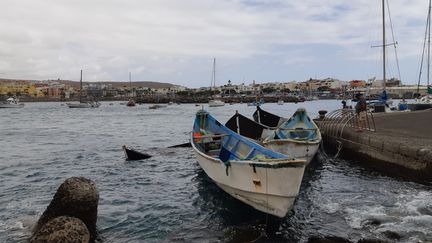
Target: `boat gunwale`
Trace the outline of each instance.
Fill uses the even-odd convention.
[[[249,160],[229,160],[230,163],[241,164],[247,164],[251,166],[270,168],[293,167],[302,167],[306,166],[307,162],[306,160],[302,159],[285,158],[283,159],[263,159],[253,160],[247,159]],[[206,154],[196,147],[195,142],[192,140],[194,139],[192,133],[191,135],[191,143],[192,147],[198,154],[215,163],[225,164],[223,162],[223,161],[218,158],[215,158]]]

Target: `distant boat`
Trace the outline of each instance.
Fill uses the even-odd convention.
[[[280,99],[281,100],[278,100],[277,104],[279,105],[283,105],[284,103],[284,101]]]
[[[135,99],[130,98],[126,105],[128,107],[134,107],[136,104],[134,100]],[[129,72],[129,79],[130,85],[129,87],[132,95],[131,96],[133,95],[131,81],[131,72]]]
[[[164,104],[163,104],[156,104],[149,106],[149,109],[155,109],[164,108],[168,106]]]
[[[300,189],[301,180],[302,181],[306,160],[297,160],[285,155],[269,150],[238,134],[225,127],[208,113],[202,110],[197,112],[191,136],[191,143],[196,155],[198,162],[207,175],[223,190],[233,197],[248,205],[258,210],[281,218],[285,216],[292,207]]]
[[[257,106],[257,107],[264,104],[265,103],[263,99],[261,98],[260,100],[251,102],[246,105],[249,106]]]
[[[98,108],[100,105],[100,103],[96,101],[86,101],[88,102],[74,103],[66,103],[69,108]]]
[[[80,82],[80,90],[79,99],[80,97],[79,103],[66,103],[66,105],[70,108],[98,108],[100,105],[101,104],[97,101],[82,101],[82,71],[81,69]]]
[[[214,99],[213,100],[209,100],[209,107],[217,107],[224,106],[225,104],[222,100]]]
[[[216,98],[214,94],[213,93],[212,98],[208,103],[209,107],[218,107],[223,106],[226,104],[220,99]],[[212,74],[212,76],[211,84],[210,89],[213,85],[214,91],[216,88],[216,59],[214,58]]]
[[[5,101],[1,103],[0,104],[0,108],[22,108],[24,107],[24,103],[20,103],[18,98],[14,97],[10,97]]]
[[[274,135],[268,136],[262,141],[264,146],[280,153],[286,154],[301,159],[306,159],[308,164],[311,162],[317,152],[322,139],[322,137],[319,129],[315,123],[307,114],[306,110],[300,107],[288,120],[267,112],[258,107],[257,111],[253,115],[255,121],[269,127],[275,128]]]
[[[132,99],[131,99],[127,102],[126,106],[131,107],[132,107],[136,105],[134,100]]]

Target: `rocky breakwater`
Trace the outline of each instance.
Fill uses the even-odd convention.
[[[94,242],[97,234],[96,226],[97,218],[97,210],[99,198],[99,194],[94,182],[88,179],[81,177],[73,177],[66,180],[60,185],[51,202],[38,221],[34,229],[30,242],[34,243],[39,242]]]

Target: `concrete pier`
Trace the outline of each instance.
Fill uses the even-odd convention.
[[[342,144],[342,153],[351,157],[356,158],[378,165],[382,165],[390,169],[395,169],[402,173],[409,173],[419,176],[431,178],[432,174],[432,110],[423,110],[425,111],[382,113],[373,114],[373,120],[375,124],[375,131],[366,130],[358,132],[358,127],[348,125],[340,129],[340,133],[334,133],[323,128],[323,135],[326,141],[325,146],[333,149],[339,140]],[[318,125],[324,125],[319,120]]]

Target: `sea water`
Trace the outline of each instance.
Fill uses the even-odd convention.
[[[191,148],[168,148],[169,146],[187,142],[196,111],[201,108],[191,104],[173,105],[151,111],[146,104],[133,107],[127,107],[118,103],[103,102],[101,107],[96,109],[70,109],[58,103],[27,103],[23,109],[0,109],[0,242],[25,242],[31,234],[31,228],[46,208],[60,184],[70,176],[84,176],[96,182],[100,195],[98,218],[99,242],[234,242],[240,241],[273,242],[304,242],[313,237],[341,237],[354,241],[365,238],[404,242],[432,241],[432,187],[427,182],[419,183],[375,171],[363,166],[362,161],[337,159],[331,159],[319,154],[306,170],[300,193],[291,212],[283,220],[277,220],[255,210],[232,198],[221,190],[210,180],[199,166]],[[317,116],[319,110],[333,110],[341,107],[340,101],[334,100],[324,101],[320,100],[301,103],[265,104],[261,108],[279,115],[289,117],[298,107],[305,107],[312,117]],[[221,122],[226,122],[237,110],[244,115],[251,116],[255,108],[242,104],[227,105],[223,107],[205,108]],[[125,161],[121,146],[125,144],[152,155],[151,159],[140,161]]]

